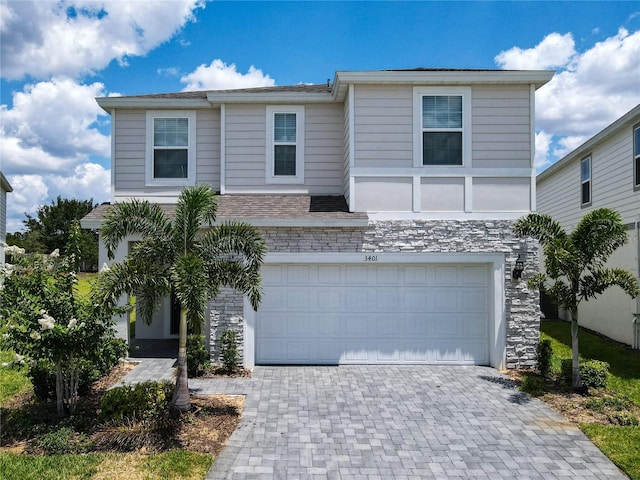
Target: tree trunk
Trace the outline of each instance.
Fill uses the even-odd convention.
[[[571,312],[571,329],[572,351],[572,387],[577,390],[581,388],[582,384],[580,376],[579,356],[578,339],[578,317],[577,312]]]
[[[57,359],[56,364],[56,401],[57,413],[59,417],[65,417],[64,401],[63,384],[64,381],[62,372],[61,361]]]
[[[172,402],[172,409],[173,413],[178,413],[189,411],[191,408],[190,398],[188,386],[186,350],[187,330],[187,312],[183,307],[180,314],[179,337],[179,343],[176,385],[173,395]]]

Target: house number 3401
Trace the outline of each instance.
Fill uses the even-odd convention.
[[[364,257],[364,261],[367,262],[377,262],[378,260],[378,256],[376,255],[365,255]]]

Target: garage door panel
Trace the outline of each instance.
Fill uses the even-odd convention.
[[[399,289],[384,288],[386,289],[379,289],[375,297],[375,304],[378,311],[382,310],[387,311],[391,311],[396,312],[400,311],[400,293]]]
[[[395,266],[384,266],[380,267],[368,267],[375,272],[376,285],[400,285],[400,268]]]
[[[457,286],[458,282],[458,267],[452,266],[439,266],[435,268],[435,274],[434,285],[453,285]]]
[[[343,301],[344,295],[341,290],[329,289],[324,290],[314,290],[317,300],[315,303],[317,311],[341,311],[344,307]]]
[[[489,276],[486,266],[462,265],[370,265],[305,264],[265,266],[263,273],[265,296],[257,315],[256,336],[256,363],[320,363],[324,364],[357,363],[365,364],[422,363],[486,364],[488,360]]]
[[[487,293],[486,289],[462,288],[458,290],[460,297],[458,302],[460,307],[461,312],[477,311],[480,310],[485,311],[487,304]]]
[[[350,265],[345,267],[344,266],[345,271],[346,281],[347,285],[368,285],[368,266],[354,266]]]
[[[342,283],[342,268],[337,265],[319,265],[318,268],[318,284],[323,285],[335,285],[337,281],[337,283]]]
[[[472,314],[468,313],[459,317],[458,321],[460,326],[460,333],[466,337],[476,337],[483,336],[487,332],[488,326],[488,320],[486,315],[482,314]]]
[[[434,307],[434,311],[439,312],[457,311],[459,306],[459,298],[457,289],[445,288],[434,288],[433,291],[434,295],[434,299],[433,303]]]
[[[298,285],[310,284],[310,266],[286,266],[287,270],[286,279],[289,284]]]
[[[287,292],[287,302],[286,302],[288,310],[303,311],[309,311],[315,306],[312,300],[313,292],[308,289],[305,289],[297,287],[299,288],[288,289]]]
[[[482,266],[466,266],[461,268],[463,281],[463,285],[485,285],[487,282],[487,269]]]

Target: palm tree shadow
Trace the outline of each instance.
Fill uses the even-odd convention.
[[[532,398],[530,395],[524,392],[519,392],[515,389],[520,385],[516,381],[509,378],[503,377],[498,377],[486,375],[481,375],[479,378],[488,382],[498,385],[507,390],[514,391],[509,395],[508,400],[509,402],[515,404],[526,404],[531,402]]]

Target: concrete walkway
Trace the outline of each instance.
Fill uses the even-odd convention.
[[[247,395],[241,422],[208,474],[207,479],[467,479],[593,479],[622,480],[627,478],[577,428],[539,401],[517,391],[511,381],[492,368],[440,366],[320,366],[314,367],[255,367],[252,378],[189,380],[192,393]]]

